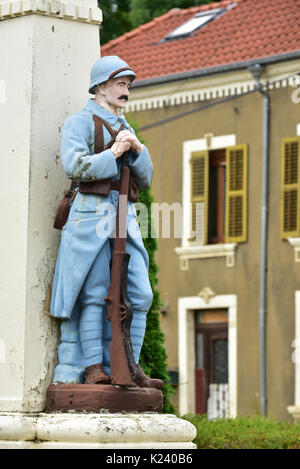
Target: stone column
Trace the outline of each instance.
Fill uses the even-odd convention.
[[[2,219],[0,237],[1,250],[0,277],[0,411],[15,411],[38,412],[44,409],[46,390],[51,381],[56,358],[57,336],[57,323],[48,317],[51,284],[60,234],[52,225],[57,202],[70,183],[64,176],[59,157],[60,134],[62,125],[67,115],[81,109],[87,101],[90,67],[100,55],[99,34],[101,12],[97,7],[97,0],[74,0],[54,1],[38,0],[6,1],[0,0],[0,153],[2,172],[0,191],[1,215]]]

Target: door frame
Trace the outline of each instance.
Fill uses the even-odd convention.
[[[224,309],[228,309],[228,373],[229,395],[229,417],[233,418],[237,416],[237,295],[216,295],[207,302],[200,296],[178,298],[178,345],[179,367],[179,411],[181,415],[188,413],[195,413],[195,369],[196,365],[195,332],[195,324],[194,322],[195,310]]]

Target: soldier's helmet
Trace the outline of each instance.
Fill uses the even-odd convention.
[[[96,61],[91,70],[90,77],[89,93],[95,94],[94,86],[95,86],[105,82],[110,79],[119,77],[124,76],[129,76],[132,82],[136,77],[134,72],[126,62],[117,56],[104,56]]]

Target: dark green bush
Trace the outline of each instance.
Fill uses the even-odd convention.
[[[208,420],[206,415],[189,415],[181,417],[192,423],[197,429],[197,436],[194,441],[198,449],[300,449],[300,424],[296,425],[288,422],[279,422],[259,416],[254,416],[231,419],[226,419]]]
[[[158,284],[158,273],[159,269],[155,259],[155,253],[158,247],[157,239],[151,236],[152,228],[151,205],[154,199],[150,188],[140,192],[139,201],[147,207],[148,213],[148,217],[146,220],[148,227],[148,232],[145,238],[143,235],[143,241],[149,257],[149,277],[153,293],[153,300],[151,308],[147,315],[147,319],[146,332],[140,358],[140,364],[144,371],[149,377],[161,379],[164,383],[163,390],[163,413],[175,413],[175,408],[171,402],[171,396],[173,393],[173,388],[169,383],[170,379],[168,372],[167,356],[164,344],[165,337],[160,327],[160,321],[159,312],[162,306],[162,302],[160,296],[160,292]],[[137,135],[139,134],[138,123],[128,116],[127,116],[129,123],[134,129]],[[139,136],[140,141],[144,143],[143,138]]]

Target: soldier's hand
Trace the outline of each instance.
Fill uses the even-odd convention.
[[[134,152],[138,154],[141,153],[142,149],[142,145],[136,136],[129,131],[127,130],[123,130],[117,135],[116,142],[126,142],[130,143],[130,147]]]
[[[125,141],[115,141],[111,148],[111,150],[113,153],[116,159],[120,157],[125,152],[129,150],[131,146],[129,142]]]

